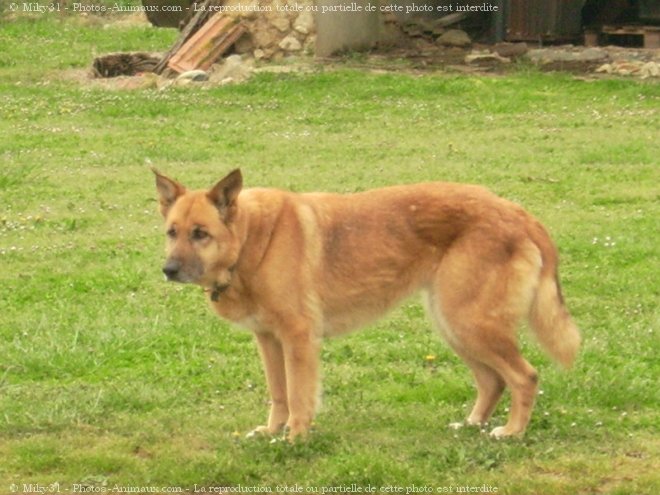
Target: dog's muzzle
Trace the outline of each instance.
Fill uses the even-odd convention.
[[[179,281],[179,275],[182,265],[180,261],[173,259],[169,259],[166,263],[162,270],[166,277],[167,281]]]

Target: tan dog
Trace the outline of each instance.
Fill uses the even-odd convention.
[[[314,416],[319,388],[319,353],[322,337],[345,333],[377,318],[410,294],[422,292],[430,314],[448,343],[472,369],[479,395],[467,420],[468,424],[486,424],[507,385],[511,391],[512,403],[507,425],[495,428],[490,435],[500,437],[522,434],[529,422],[537,388],[537,373],[517,349],[516,327],[522,318],[528,318],[540,343],[551,356],[567,367],[573,362],[580,344],[580,335],[564,305],[557,276],[558,254],[544,227],[521,207],[476,186],[441,183],[396,186],[347,195],[320,193],[299,194],[273,189],[242,189],[242,174],[236,169],[209,190],[191,191],[154,170],[167,234],[167,260],[163,270],[169,280],[199,284],[206,289],[212,306],[223,317],[253,330],[263,361],[272,404],[267,424],[254,431],[275,434],[287,426],[291,440],[308,432]]]

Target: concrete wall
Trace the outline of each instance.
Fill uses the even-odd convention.
[[[378,10],[379,0],[315,0],[316,9],[315,16],[317,34],[315,51],[317,56],[327,56],[338,51],[355,49],[357,50],[367,48],[374,45],[379,39],[381,28],[381,15]],[[334,12],[323,12],[323,7],[330,7],[337,5],[361,7],[361,11]],[[376,6],[376,11],[366,11],[367,5]]]

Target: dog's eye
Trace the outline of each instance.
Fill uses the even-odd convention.
[[[198,228],[196,228],[192,231],[191,238],[194,240],[201,240],[205,239],[209,237],[208,233]]]
[[[176,238],[177,233],[174,227],[173,227],[169,229],[168,229],[166,233],[167,237],[171,238],[172,239]]]

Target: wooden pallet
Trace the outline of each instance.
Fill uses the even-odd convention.
[[[643,37],[643,44],[644,48],[660,48],[660,26],[627,25],[626,26],[612,25],[607,25],[602,27],[602,33],[608,36],[629,36],[631,35]]]

